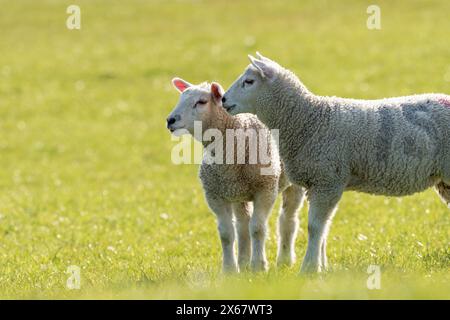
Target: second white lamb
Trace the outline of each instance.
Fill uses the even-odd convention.
[[[297,211],[301,207],[304,197],[304,190],[300,187],[291,184],[286,177],[274,142],[268,130],[253,114],[229,115],[222,106],[223,89],[218,83],[194,85],[176,77],[172,82],[181,94],[179,102],[167,119],[167,127],[174,134],[190,133],[206,147],[199,174],[209,208],[216,214],[223,253],[223,271],[228,272],[236,272],[247,268],[249,263],[253,271],[267,270],[268,266],[265,250],[265,245],[267,234],[267,222],[278,193],[282,191],[283,199],[282,208],[278,221],[278,234],[279,238],[277,263],[290,265],[295,261],[294,244],[298,227]],[[244,130],[253,129],[258,131],[260,140],[266,140],[266,153],[270,159],[271,174],[262,174],[261,168],[267,165],[260,162],[250,163],[250,144],[245,146],[245,163],[237,161],[237,147],[236,136],[227,136],[227,130]],[[236,222],[238,255],[237,262],[234,251],[235,233],[234,218]],[[231,144],[233,150],[232,163],[226,160],[228,148]],[[198,138],[194,131],[196,122],[201,124],[201,133]],[[219,134],[210,139],[205,139],[208,130]],[[217,161],[217,154],[218,149],[227,151]]]

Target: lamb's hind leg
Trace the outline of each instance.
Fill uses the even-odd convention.
[[[252,271],[263,271],[267,270],[268,266],[265,250],[265,244],[267,233],[267,221],[277,196],[276,190],[267,190],[256,195],[254,201],[254,208],[252,216],[251,216],[249,229],[252,243],[251,265]]]
[[[300,186],[292,185],[282,192],[282,206],[278,221],[278,233],[279,241],[278,246],[277,265],[286,265],[291,266],[295,261],[295,242],[297,234],[299,222],[298,215],[298,209],[301,208],[304,198],[304,191]]]
[[[238,241],[238,263],[240,271],[243,271],[247,269],[250,261],[251,250],[251,246],[249,230],[249,225],[251,214],[253,207],[251,202],[244,202],[240,203],[233,203],[233,209],[237,224],[236,225]]]
[[[439,182],[435,187],[435,189],[444,203],[450,208],[450,185],[443,182]]]
[[[328,262],[327,257],[327,251],[326,253],[328,235],[331,222],[332,216],[331,217],[328,221],[325,226],[325,229],[323,233],[321,246],[320,253],[322,271],[326,271],[329,270]],[[336,208],[333,213],[334,214],[336,210]]]

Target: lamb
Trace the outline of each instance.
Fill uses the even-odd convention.
[[[278,222],[279,243],[277,260],[279,265],[292,265],[295,259],[294,245],[298,227],[297,211],[302,205],[304,194],[303,188],[291,184],[286,178],[279,158],[279,154],[268,130],[254,115],[246,114],[235,116],[229,115],[222,106],[223,89],[218,83],[194,85],[176,77],[172,82],[181,94],[179,102],[167,119],[167,128],[175,134],[189,133],[202,142],[206,151],[204,155],[199,174],[209,208],[216,214],[223,253],[223,272],[237,272],[248,268],[249,262],[253,271],[266,271],[268,266],[265,251],[265,243],[267,231],[267,221],[278,193],[282,192],[283,203]],[[256,129],[267,142],[267,152],[273,170],[272,175],[261,174],[261,170],[264,165],[260,163],[248,164],[249,147],[245,146],[244,152],[246,161],[243,165],[234,160],[232,164],[209,161],[217,148],[227,145],[229,139],[235,149],[235,136],[228,137],[225,132],[232,129]],[[209,130],[219,130],[222,138],[211,141],[204,138]],[[235,229],[233,221],[233,214],[237,221],[238,263],[234,253]],[[200,137],[195,132],[195,126],[199,121],[202,125]]]
[[[450,208],[450,96],[443,94],[426,94],[375,100],[360,100],[320,96],[311,93],[293,73],[258,53],[258,58],[249,56],[251,63],[223,96],[223,106],[232,114],[247,112],[254,113],[269,129],[279,128],[279,150],[288,178],[294,183],[307,189],[307,195],[309,203],[308,224],[308,245],[301,272],[320,272],[327,269],[326,247],[328,231],[339,201],[344,191],[353,190],[376,195],[399,196],[411,195],[433,186],[444,201]]]

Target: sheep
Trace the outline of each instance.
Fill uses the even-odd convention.
[[[208,206],[216,215],[223,254],[223,271],[227,273],[248,269],[249,261],[252,271],[265,271],[268,267],[265,251],[265,243],[267,231],[267,221],[278,193],[282,193],[282,207],[278,220],[278,235],[279,239],[277,261],[279,265],[293,265],[295,258],[294,245],[299,223],[296,212],[302,205],[304,194],[303,189],[290,183],[285,176],[276,147],[267,128],[253,115],[248,114],[235,116],[229,115],[222,106],[221,100],[224,91],[218,83],[193,85],[179,78],[173,78],[173,84],[181,94],[178,103],[167,119],[167,127],[172,133],[180,135],[188,132],[205,145],[205,151],[199,174]],[[262,163],[248,164],[211,162],[209,157],[220,147],[224,147],[228,138],[235,148],[234,136],[227,137],[226,130],[253,129],[263,133],[262,137],[267,141],[267,150],[273,170],[272,175],[261,174]],[[208,130],[218,130],[223,138],[208,142],[205,137]],[[233,219],[233,214],[236,220],[238,255],[237,264],[234,252],[235,230]],[[201,133],[198,137],[195,131],[195,123],[201,121]],[[245,154],[247,159],[249,155],[249,149],[246,145]]]
[[[351,190],[377,195],[396,196],[412,195],[433,186],[450,209],[450,96],[443,94],[426,94],[376,100],[360,100],[316,95],[310,92],[292,72],[258,53],[258,59],[249,55],[250,64],[223,96],[223,105],[231,115],[246,112],[254,113],[270,129],[279,128],[279,150],[288,178],[294,183],[307,189],[307,197],[309,202],[308,223],[308,245],[301,269],[302,273],[313,273],[327,270],[326,244],[328,232],[339,201],[344,191]]]

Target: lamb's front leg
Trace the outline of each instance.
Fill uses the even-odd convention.
[[[233,216],[231,204],[227,202],[221,200],[213,199],[207,199],[210,207],[215,214],[216,214],[219,234],[221,241],[223,253],[223,270],[225,273],[236,272],[238,271],[234,249],[235,235],[235,231],[233,221]]]
[[[254,200],[254,210],[251,218],[249,227],[252,244],[251,267],[253,271],[265,271],[268,269],[268,265],[265,250],[265,242],[267,234],[267,221],[274,204],[277,194],[272,190],[257,194]]]
[[[243,271],[247,269],[250,261],[251,250],[251,246],[249,230],[249,224],[252,211],[253,207],[251,202],[244,202],[240,203],[233,203],[233,211],[236,218],[237,225],[236,226],[238,241],[238,263],[240,271]]]
[[[306,253],[301,270],[302,273],[308,273],[321,272],[325,266],[321,265],[326,263],[326,257],[322,257],[322,254],[326,255],[325,251],[327,231],[335,212],[344,188],[340,187],[333,188],[322,189],[312,188],[308,191],[309,208],[308,219],[308,244]]]

